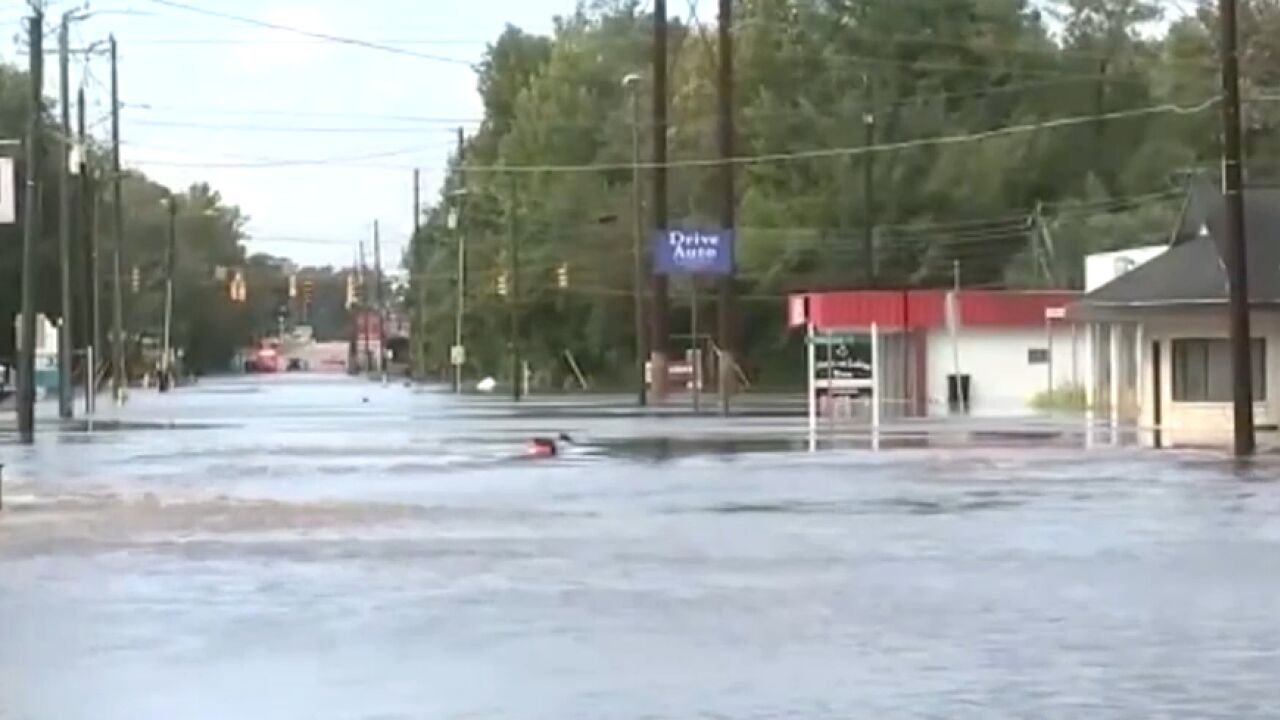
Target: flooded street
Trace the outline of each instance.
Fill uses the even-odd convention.
[[[1242,470],[1213,455],[1057,447],[871,450],[851,448],[810,454],[791,441],[804,420],[634,418],[599,400],[552,413],[513,412],[501,398],[466,398],[350,379],[215,380],[165,396],[144,392],[92,433],[45,431],[34,449],[1,444],[7,506],[0,518],[0,720],[545,718],[595,720],[658,718],[1264,718],[1280,703],[1280,489],[1280,465],[1267,460]],[[556,460],[524,459],[526,439],[565,431],[583,443]]]

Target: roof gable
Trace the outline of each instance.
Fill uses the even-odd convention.
[[[1149,306],[1225,302],[1228,296],[1227,277],[1225,270],[1225,202],[1220,194],[1214,193],[1211,199],[1193,190],[1168,251],[1085,296],[1082,302],[1085,306]],[[1245,199],[1245,224],[1250,302],[1280,303],[1280,190],[1248,190]]]

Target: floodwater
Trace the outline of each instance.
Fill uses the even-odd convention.
[[[1280,505],[1279,468],[1266,461],[1241,469],[1214,455],[1050,446],[804,451],[786,420],[634,418],[600,401],[550,415],[511,411],[505,402],[340,379],[213,380],[166,396],[144,393],[92,433],[46,431],[33,449],[0,444],[8,505],[0,519],[0,720],[458,719],[839,718],[1270,718],[1280,705]],[[552,461],[521,458],[525,438],[562,431],[574,433],[585,446]]]

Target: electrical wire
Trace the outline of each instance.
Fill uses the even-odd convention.
[[[1190,115],[1202,112],[1217,104],[1221,98],[1214,97],[1194,105],[1181,105],[1170,103],[1098,114],[1060,118],[1033,123],[1014,125],[978,132],[875,144],[733,157],[728,159],[710,158],[670,161],[664,164],[649,162],[633,163],[611,163],[572,165],[506,165],[478,166],[464,165],[459,168],[462,172],[505,174],[572,173],[650,169],[658,167],[679,168],[714,167],[726,164],[740,165],[859,156],[880,152],[957,144],[1011,136],[1030,132],[1076,126],[1103,121],[1126,119],[1162,114]]]
[[[353,164],[363,161],[405,155],[452,146],[452,144],[434,144],[436,145],[418,146],[353,156],[267,160],[251,162],[209,162],[146,160],[135,160],[137,164],[157,166],[223,169],[253,169],[280,168],[308,166],[343,165],[354,167],[366,167]]]
[[[268,29],[291,33],[323,41],[385,52],[410,57],[471,67],[472,63],[463,59],[425,53],[355,38],[311,31],[299,28],[196,6],[174,0],[150,0],[152,3],[209,17],[238,22]]]
[[[185,129],[248,132],[324,133],[359,133],[363,134],[386,133],[434,133],[445,132],[451,135],[456,131],[452,128],[379,127],[341,127],[223,124],[141,119],[131,119],[131,125]]]

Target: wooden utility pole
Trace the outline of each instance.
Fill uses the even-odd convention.
[[[369,321],[369,295],[367,279],[367,270],[365,244],[362,239],[359,243],[359,289],[357,323],[359,335],[362,339],[362,353],[365,361],[364,372],[372,372],[374,367],[372,354]]]
[[[167,202],[168,226],[167,250],[165,256],[165,277],[162,340],[162,354],[160,360],[158,387],[160,392],[169,392],[173,381],[172,354],[172,335],[174,308],[176,255],[177,249],[176,228],[177,205],[175,196],[170,195]]]
[[[635,347],[635,377],[637,384],[637,402],[640,407],[646,407],[648,394],[645,374],[645,364],[647,357],[646,329],[644,312],[645,280],[645,262],[644,221],[642,215],[643,202],[641,176],[641,123],[640,94],[641,76],[633,74],[624,79],[623,83],[629,94],[632,120],[632,193],[633,235],[632,241],[633,279],[633,312]]]
[[[428,260],[424,240],[421,236],[420,171],[416,167],[413,171],[412,228],[411,251],[413,255],[411,286],[416,292],[416,310],[412,329],[413,339],[412,347],[413,351],[414,375],[421,380],[426,375],[426,320],[427,302],[426,269]]]
[[[864,134],[863,147],[867,149],[862,157],[864,196],[864,220],[863,254],[866,265],[864,278],[868,287],[876,287],[878,283],[878,260],[874,242],[875,229],[874,192],[874,155],[869,149],[875,144],[875,116],[869,107],[863,114]]]
[[[78,149],[77,168],[79,183],[78,198],[78,236],[84,263],[81,276],[88,284],[88,291],[83,293],[82,312],[85,325],[86,371],[85,414],[92,415],[96,409],[97,375],[96,371],[102,346],[101,339],[101,329],[99,267],[96,226],[96,194],[88,163],[85,92],[82,86],[77,92],[77,145]]]
[[[114,245],[112,262],[113,290],[113,339],[112,343],[113,359],[114,394],[117,405],[124,402],[128,381],[126,365],[127,351],[127,333],[125,327],[125,295],[123,289],[123,274],[125,247],[120,144],[120,109],[118,75],[118,57],[116,41],[113,34],[109,39],[111,66],[111,129],[112,151],[113,234]]]
[[[462,393],[463,375],[465,363],[464,332],[466,297],[467,267],[467,255],[465,226],[466,190],[465,185],[467,178],[465,171],[461,176],[464,186],[458,193],[459,200],[454,209],[454,215],[456,227],[452,228],[457,235],[457,265],[455,283],[456,296],[455,309],[454,344],[452,348],[450,361],[453,366],[453,389],[456,394]],[[459,166],[464,166],[465,152],[465,137],[463,129],[459,128],[457,132],[457,154]]]
[[[386,309],[384,300],[382,262],[380,244],[380,223],[375,219],[373,227],[373,236],[375,271],[375,295],[376,311],[378,322],[378,360],[377,367],[385,383],[387,379],[386,320]]]
[[[42,158],[43,66],[43,14],[37,5],[29,22],[29,55],[30,97],[25,176],[21,306],[21,322],[19,343],[17,417],[20,441],[25,444],[34,443],[34,430],[36,315],[35,288],[35,263],[36,245],[43,232],[40,208],[40,185],[39,170]]]
[[[1244,196],[1242,163],[1237,14],[1237,0],[1219,0],[1222,59],[1224,177],[1223,181],[1226,216],[1226,264],[1229,278],[1230,334],[1232,351],[1234,452],[1237,457],[1251,456],[1255,451],[1256,443],[1253,412],[1252,361],[1246,232],[1244,217]]]
[[[652,201],[652,233],[663,234],[668,228],[667,150],[668,146],[667,129],[668,93],[667,58],[668,22],[666,0],[654,0],[654,34],[652,46],[653,77],[652,82],[652,160],[653,164]],[[668,386],[669,316],[669,284],[667,276],[654,272],[651,277],[653,299],[650,312],[652,384],[652,396],[660,401],[666,398]]]
[[[59,192],[58,196],[59,234],[58,248],[59,264],[61,319],[58,328],[58,399],[59,417],[63,420],[73,418],[73,363],[74,345],[72,331],[73,308],[71,263],[72,253],[72,191],[69,167],[72,141],[69,83],[69,25],[72,11],[67,11],[61,17],[58,35],[60,129],[58,143],[58,164]]]
[[[523,379],[521,349],[520,286],[520,244],[517,225],[518,188],[516,174],[508,173],[509,193],[508,232],[509,290],[510,335],[512,388],[512,400],[519,402],[523,395]]]
[[[734,111],[733,85],[734,80],[732,16],[733,0],[719,0],[718,34],[719,38],[718,107],[719,150],[722,163],[720,167],[720,182],[721,198],[720,219],[722,232],[732,237],[736,227],[736,200],[734,154],[736,133]],[[737,314],[735,284],[736,260],[731,258],[731,272],[718,278],[719,303],[718,312],[719,350],[718,381],[722,415],[729,415],[736,382]],[[700,364],[700,355],[695,351],[695,358]],[[695,334],[694,343],[697,350],[698,339]]]

